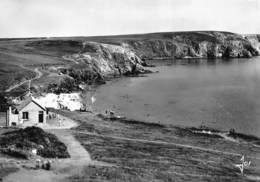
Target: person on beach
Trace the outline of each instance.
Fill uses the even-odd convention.
[[[41,165],[39,164],[41,164],[41,160],[39,159],[37,159],[36,162],[36,167],[35,165],[36,169],[39,169]]]

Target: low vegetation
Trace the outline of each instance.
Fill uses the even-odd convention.
[[[67,147],[61,142],[58,139],[55,135],[48,133],[37,127],[28,127],[24,129],[20,129],[4,133],[0,138],[0,140],[1,152],[9,155],[14,157],[23,158],[29,158],[32,154],[32,149],[37,149],[37,155],[44,157],[51,158],[68,158],[69,154],[67,150]]]
[[[55,93],[56,94],[65,93],[69,93],[73,91],[79,90],[79,88],[74,79],[68,78],[64,78],[63,80],[58,83],[50,83],[47,88],[46,91],[47,92]]]
[[[8,100],[4,95],[0,93],[0,112],[6,112],[8,108],[9,104],[8,105]]]

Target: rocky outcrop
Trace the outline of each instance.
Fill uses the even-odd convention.
[[[245,38],[246,39],[250,42],[253,47],[258,51],[259,54],[260,50],[260,35],[256,35],[250,34],[252,35],[246,35],[244,36]]]
[[[88,69],[92,70],[99,75],[103,76],[116,75],[127,74],[144,73],[145,71],[143,67],[144,62],[137,56],[135,52],[126,47],[120,45],[108,44],[93,42],[86,41],[81,44],[83,45],[80,53],[68,55],[64,56],[65,59],[72,60],[83,68],[82,65],[85,65]]]
[[[80,90],[79,85],[84,84],[90,85],[95,84],[100,84],[105,83],[106,78],[114,77],[120,75],[130,75],[149,72],[142,66],[146,64],[137,56],[135,52],[126,47],[118,45],[98,43],[97,42],[83,41],[81,50],[77,53],[64,55],[63,58],[70,61],[73,63],[66,67],[60,68],[58,69],[61,74],[68,75],[66,78],[59,83],[52,83],[48,85],[47,91],[57,93],[67,93],[73,91]]]

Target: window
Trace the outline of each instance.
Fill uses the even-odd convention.
[[[29,113],[27,112],[23,112],[22,115],[22,119],[29,119]]]
[[[39,111],[39,123],[43,123],[44,119],[43,118],[44,114],[43,111]]]

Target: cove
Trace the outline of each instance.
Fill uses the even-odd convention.
[[[171,60],[164,60],[152,61],[158,66],[150,69],[160,72],[146,75],[143,77],[126,77],[113,80],[104,85],[98,87],[95,94],[97,99],[92,108],[102,113],[106,109],[110,109],[129,118],[151,122],[158,122],[168,124],[186,126],[207,126],[222,130],[228,130],[232,128],[239,132],[260,136],[260,58],[257,57],[249,59],[215,60],[192,59],[175,61]]]

